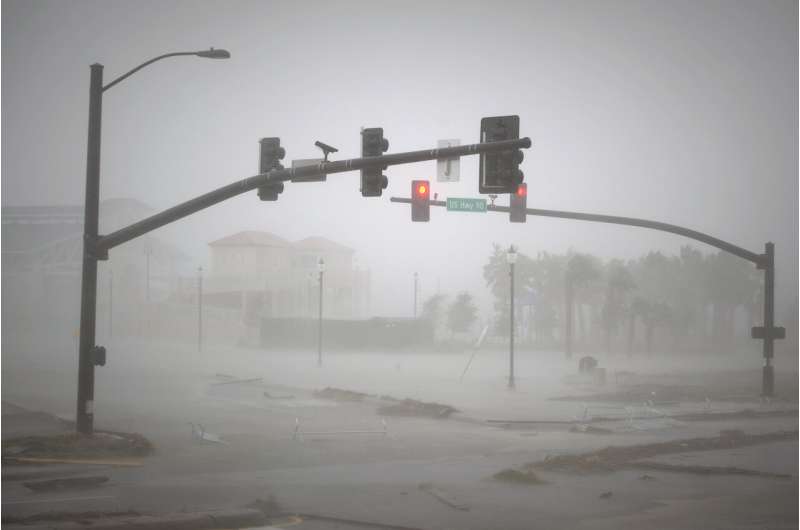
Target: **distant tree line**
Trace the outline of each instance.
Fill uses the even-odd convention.
[[[763,294],[759,272],[749,263],[723,252],[705,254],[689,246],[683,246],[678,256],[668,256],[655,250],[628,262],[617,259],[605,261],[589,254],[573,252],[564,254],[538,253],[534,258],[519,252],[515,268],[515,324],[520,342],[548,348],[561,348],[571,342],[575,350],[604,351],[616,353],[652,352],[656,349],[673,352],[732,346],[734,341],[736,313],[743,315],[748,328],[759,321]],[[510,284],[506,250],[495,244],[483,271],[484,278],[494,297],[494,332],[500,336],[508,334]]]
[[[427,299],[423,304],[421,317],[431,323],[435,335],[442,335],[440,331],[444,326],[449,334],[450,338],[470,332],[477,319],[477,308],[474,303],[472,295],[465,291],[456,295],[455,299],[448,304],[446,295],[438,293]]]

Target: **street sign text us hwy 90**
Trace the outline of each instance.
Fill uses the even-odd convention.
[[[448,197],[446,205],[448,211],[475,212],[486,213],[486,199],[464,198],[452,198]]]

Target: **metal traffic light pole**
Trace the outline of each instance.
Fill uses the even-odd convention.
[[[774,326],[774,242],[765,243],[765,254],[758,254],[728,242],[698,231],[676,225],[644,219],[578,212],[526,208],[527,215],[578,220],[642,227],[684,236],[707,244],[754,263],[758,269],[764,269],[764,293],[763,326],[752,327],[751,338],[763,340],[763,350],[764,364],[762,372],[762,395],[770,397],[774,395],[774,369],[772,362],[774,351],[774,340],[785,338],[785,328]],[[486,211],[510,212],[510,207],[504,206],[487,205]],[[390,197],[390,202],[411,204],[413,199],[407,198]],[[430,206],[447,207],[446,201],[432,201]]]

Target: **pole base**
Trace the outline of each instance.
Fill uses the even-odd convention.
[[[762,378],[762,396],[767,397],[774,397],[774,367],[771,365],[766,365],[763,367]]]

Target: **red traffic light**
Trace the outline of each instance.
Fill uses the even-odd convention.
[[[428,222],[430,218],[430,182],[427,180],[413,180],[411,183],[411,210],[413,222]]]
[[[519,185],[516,191],[516,195],[519,197],[526,197],[527,195],[527,184],[524,184],[524,183]]]

